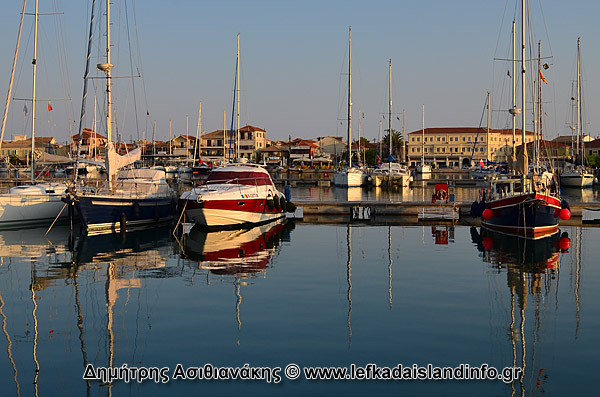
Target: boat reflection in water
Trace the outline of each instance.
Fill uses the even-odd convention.
[[[566,232],[558,233],[536,240],[491,231],[482,227],[480,232],[473,226],[470,231],[472,239],[484,261],[492,265],[493,273],[500,273],[506,271],[510,297],[502,291],[505,287],[490,281],[493,292],[493,298],[490,302],[492,312],[501,311],[507,313],[509,317],[493,319],[494,327],[509,338],[502,337],[491,345],[495,355],[504,356],[509,350],[512,357],[512,366],[521,368],[521,373],[510,385],[512,391],[511,396],[528,394],[537,391],[543,394],[545,384],[552,381],[552,374],[545,369],[550,365],[544,351],[549,342],[543,339],[550,324],[551,310],[558,311],[558,276],[562,254],[568,252],[571,242]],[[506,344],[507,339],[510,344],[510,349]]]
[[[197,261],[197,268],[208,271],[207,276],[211,274],[233,278],[235,301],[235,319],[239,332],[242,328],[242,317],[241,313],[242,299],[242,286],[248,286],[247,280],[255,277],[259,274],[266,274],[266,270],[274,257],[279,251],[281,241],[289,241],[289,234],[296,224],[283,220],[279,220],[250,228],[214,231],[209,231],[198,225],[194,226],[185,240],[184,257],[193,261]],[[240,338],[239,334],[236,343],[240,345]]]
[[[214,231],[209,231],[195,225],[185,240],[185,257],[198,262],[198,268],[208,270],[214,274],[240,276],[245,277],[257,273],[264,273],[277,249],[281,240],[288,240],[288,234],[294,227],[293,223],[280,220],[251,228]]]
[[[483,228],[478,232],[476,228],[472,226],[471,231],[472,242],[476,244],[478,249],[482,254],[484,261],[502,268],[506,268],[510,271],[521,271],[534,275],[547,272],[553,272],[558,270],[560,262],[560,253],[567,251],[570,246],[570,240],[566,232],[554,234],[537,240],[533,240],[513,235],[509,235]]]

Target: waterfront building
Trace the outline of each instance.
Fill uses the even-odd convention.
[[[487,128],[467,127],[443,127],[439,128],[425,128],[424,134],[422,128],[407,134],[407,161],[409,166],[414,167],[421,163],[422,153],[423,148],[425,164],[434,164],[438,167],[454,167],[469,166],[473,163],[483,161],[505,162],[510,157],[512,146],[512,129],[490,129],[488,134]],[[521,129],[516,129],[515,134],[515,146],[521,145]],[[526,143],[533,141],[533,132],[526,131]]]
[[[196,137],[191,135],[182,134],[172,139],[171,143],[172,151],[172,155],[184,158],[192,158],[194,151],[194,146],[196,143]]]
[[[105,149],[107,142],[107,138],[91,129],[83,127],[81,135],[80,155],[83,157],[88,157],[92,158],[100,156],[104,156]],[[79,139],[79,134],[75,134],[71,136],[70,151],[72,159],[73,158],[77,157],[77,147]]]
[[[347,151],[347,143],[343,142],[343,137],[339,136],[327,136],[325,137],[318,137],[317,144],[322,153],[330,155],[330,157],[338,157],[343,153]]]
[[[16,156],[20,161],[25,161],[29,158],[31,151],[31,138],[28,138],[24,135],[15,135],[13,141],[6,141],[2,142],[0,153],[0,158],[5,158],[9,156]],[[58,154],[59,145],[57,143],[54,137],[35,137],[35,146],[36,150],[43,151],[52,154]]]
[[[238,148],[236,141],[236,134],[231,135],[230,130],[224,130],[220,129],[204,134],[200,138],[200,152],[203,159],[207,161],[220,160],[227,158],[230,150],[233,154]],[[268,143],[266,130],[251,125],[247,125],[239,129],[239,152],[237,157],[245,158],[249,160],[257,160],[257,151],[266,148]]]

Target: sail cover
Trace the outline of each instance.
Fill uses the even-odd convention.
[[[116,151],[113,144],[109,142],[108,147],[106,161],[106,167],[109,178],[117,174],[118,170],[141,159],[141,149],[137,148],[133,150],[125,155],[119,155]]]
[[[36,162],[41,163],[70,163],[74,161],[70,158],[65,156],[56,155],[41,151],[36,151],[35,150],[34,155]]]
[[[520,146],[519,146],[517,150],[517,161],[515,169],[516,170],[518,174],[525,175],[528,173],[528,167],[529,169],[528,160],[528,155],[526,149],[526,145],[524,144]]]

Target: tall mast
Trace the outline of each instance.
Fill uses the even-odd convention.
[[[392,130],[393,132],[392,125],[392,61],[390,58],[389,63],[389,107],[388,111],[389,127],[389,147],[388,162],[391,162],[392,156]]]
[[[517,114],[516,97],[516,57],[516,22],[517,21],[513,20],[512,27],[512,106],[511,111],[512,119],[512,152],[511,154],[513,162],[513,170],[514,168],[516,145],[516,138],[515,119]]]
[[[348,167],[350,168],[352,165],[351,141],[352,123],[352,105],[351,96],[352,82],[351,51],[351,26],[349,26],[349,57],[348,90],[348,124],[347,128],[348,140]]]
[[[487,117],[486,138],[486,164],[490,159],[490,143],[489,145],[490,137],[490,106],[491,108],[490,99],[490,92],[487,92]]]
[[[382,123],[380,119],[379,124],[379,156],[381,160],[382,152]]]
[[[237,58],[236,69],[237,73],[236,78],[236,91],[237,89],[236,96],[237,101],[236,110],[236,126],[237,124],[236,133],[236,159],[240,154],[240,97],[239,93],[240,67],[240,35],[238,32],[237,37]]]
[[[577,86],[576,107],[577,116],[576,129],[577,140],[576,142],[577,152],[578,156],[581,156],[580,160],[582,167],[584,164],[583,158],[584,156],[583,141],[583,137],[581,133],[581,107],[580,98],[581,94],[580,79],[580,39],[578,36],[577,45],[577,78],[576,82]],[[579,150],[581,146],[581,151]]]
[[[422,148],[421,152],[422,152],[421,168],[422,170],[425,164],[425,158],[424,154],[425,144],[424,146],[425,138],[425,131],[424,112],[424,105],[423,103],[422,110]]]
[[[31,143],[30,164],[30,171],[31,169],[30,179],[32,185],[35,181],[35,173],[34,169],[35,163],[34,155],[35,147],[35,132],[36,98],[37,69],[37,48],[38,34],[39,4],[38,0],[36,0],[35,7],[34,47],[33,62],[32,60],[33,68],[32,101],[32,139]]]
[[[18,55],[18,51],[19,49],[23,23],[26,7],[26,0],[24,0],[23,5],[19,27],[17,41],[13,61],[13,65],[11,70],[11,74],[8,91],[5,108],[1,129],[0,136],[0,149],[4,138],[4,135],[7,119],[12,91],[14,77]]]
[[[156,120],[154,120],[153,125],[153,130],[152,153],[152,164],[155,165],[156,147]]]
[[[524,190],[524,176],[527,171],[526,159],[527,155],[526,138],[526,102],[525,82],[526,76],[526,61],[525,54],[526,50],[525,25],[525,0],[522,0],[522,8],[521,13],[522,15],[521,59],[521,77],[522,93],[521,91],[522,99],[522,108],[521,112],[522,120],[522,154],[521,158],[523,165],[521,180],[521,185]]]
[[[196,134],[196,139],[194,145],[194,151],[193,166],[195,166],[197,150],[196,151],[197,147],[199,152],[199,136],[201,129],[201,101],[199,105],[198,122]]]
[[[405,109],[403,109],[402,128],[402,146],[401,157],[401,161],[404,162],[406,161],[406,146],[405,141],[406,143],[405,136]]]
[[[172,122],[173,121],[169,120],[169,154],[172,155]]]
[[[110,1],[106,1],[106,63],[97,65],[97,68],[105,73],[106,77],[106,97],[107,103],[106,114],[107,144],[105,158],[105,164],[107,173],[109,177],[109,182],[111,182],[113,178],[113,171],[110,167],[109,154],[112,147],[114,150],[112,138],[112,108],[111,85],[111,74],[110,72],[113,66],[111,63],[111,54],[110,15]]]
[[[94,106],[93,123],[93,127],[94,133],[93,138],[94,136],[93,156],[94,160],[96,160],[97,152],[97,134],[96,130],[97,126],[97,115],[96,111],[97,107],[97,97],[98,96],[94,95]]]

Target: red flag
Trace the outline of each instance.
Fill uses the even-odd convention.
[[[53,109],[50,102],[48,104],[48,110],[49,112],[53,110]]]
[[[539,70],[539,74],[541,79],[544,83],[548,84],[547,80],[546,80],[541,71],[542,70]]]

